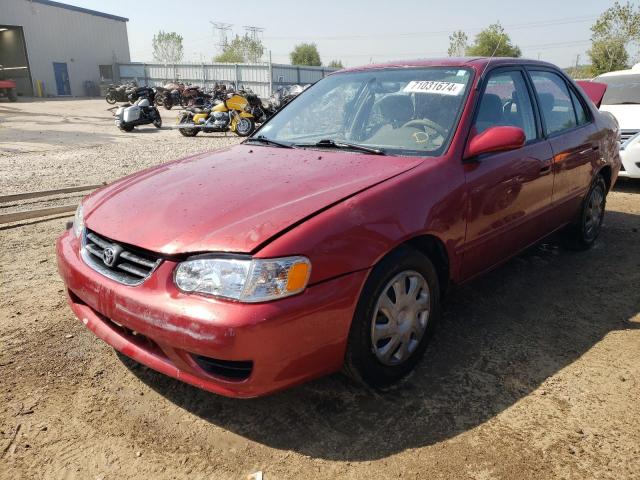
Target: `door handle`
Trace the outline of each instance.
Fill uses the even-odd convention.
[[[546,175],[551,173],[551,165],[549,164],[540,168],[539,175],[542,176]]]

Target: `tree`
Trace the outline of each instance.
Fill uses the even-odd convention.
[[[498,21],[484,30],[477,34],[474,40],[474,44],[467,48],[466,54],[472,56],[481,56],[488,57],[492,56],[501,57],[521,57],[521,51],[519,47],[512,45],[509,35],[504,32],[504,29]]]
[[[448,55],[451,57],[463,57],[466,53],[467,48],[468,50],[468,36],[462,31],[461,30],[454,32],[449,36],[450,44],[448,51]]]
[[[605,72],[627,68],[629,59],[628,52],[628,46],[640,42],[640,6],[635,6],[629,2],[621,5],[617,0],[614,5],[601,14],[591,28],[592,34],[592,47],[589,53],[593,64],[592,74],[597,75]]]
[[[328,65],[330,68],[343,69],[344,67],[341,61],[339,60],[332,60]]]
[[[594,41],[591,48],[588,53],[591,59],[592,64],[591,69],[591,75],[596,76],[607,72],[624,69],[628,68],[628,55],[623,40],[617,39],[605,39]]]
[[[226,63],[256,63],[260,60],[264,53],[265,47],[259,39],[251,37],[246,34],[243,36],[236,35],[234,39],[228,44],[223,47],[222,53],[215,58],[215,62]]]
[[[165,32],[161,30],[154,36],[152,41],[153,51],[153,56],[156,61],[167,64],[172,64],[179,63],[183,57],[183,37],[175,32]]]
[[[303,43],[295,46],[293,51],[290,54],[291,64],[296,65],[321,66],[322,64],[320,56],[317,47],[315,43]]]

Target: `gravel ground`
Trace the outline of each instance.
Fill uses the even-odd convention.
[[[67,307],[55,266],[54,243],[69,216],[0,227],[0,478],[89,479],[241,479],[260,469],[266,479],[318,478],[523,479],[640,479],[640,249],[640,182],[622,182],[609,196],[604,230],[594,249],[581,253],[566,252],[552,239],[531,249],[481,279],[452,291],[445,302],[443,319],[420,367],[401,387],[379,396],[367,393],[337,374],[267,398],[245,401],[221,398],[162,376],[119,355],[84,328]],[[0,189],[7,193],[108,181],[147,166],[237,141],[208,135],[185,140],[176,132],[143,127],[139,133],[126,134],[116,131],[102,100],[0,104]]]

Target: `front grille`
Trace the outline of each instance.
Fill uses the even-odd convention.
[[[192,358],[195,360],[199,367],[209,374],[214,376],[223,377],[229,380],[241,381],[247,379],[251,374],[253,366],[253,361],[234,361],[222,360],[204,356],[192,354]]]
[[[621,145],[628,140],[638,133],[640,132],[640,130],[621,130],[621,136],[620,141]]]
[[[151,252],[139,249],[113,241],[86,228],[83,237],[81,254],[84,260],[91,268],[105,276],[125,285],[133,286],[141,284],[157,267],[162,260]]]

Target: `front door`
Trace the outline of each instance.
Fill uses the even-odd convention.
[[[530,88],[523,71],[519,69],[501,69],[491,73],[484,88],[471,135],[481,133],[491,127],[508,125],[523,128],[527,143],[521,148],[510,151],[487,154],[464,166],[467,188],[467,228],[462,267],[463,277],[468,278],[476,275],[514,254],[538,239],[547,228],[545,214],[551,204],[553,181],[552,163],[553,153],[549,142],[543,138],[539,122],[535,114]]]
[[[56,82],[57,92],[58,96],[67,96],[71,95],[69,78],[68,71],[66,63],[53,62],[54,73]]]

